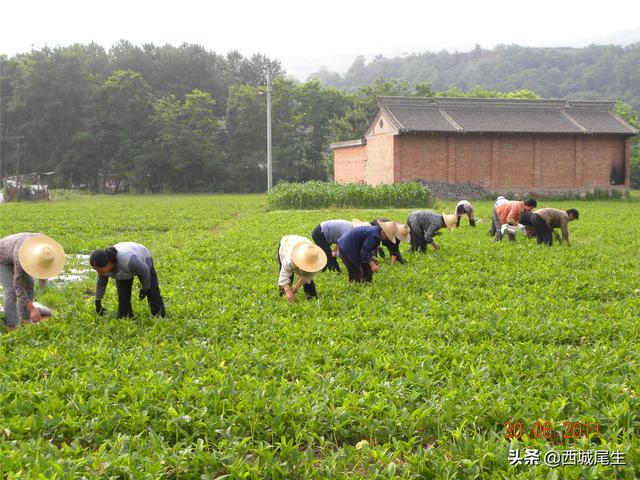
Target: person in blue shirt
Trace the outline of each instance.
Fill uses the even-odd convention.
[[[340,237],[338,241],[338,252],[348,272],[350,282],[372,282],[373,273],[379,270],[377,259],[373,254],[379,247],[381,240],[396,242],[397,226],[396,222],[386,222],[378,220],[378,226],[359,226],[354,228],[349,232]]]

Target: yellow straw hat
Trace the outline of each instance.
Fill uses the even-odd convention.
[[[21,246],[18,253],[20,264],[24,271],[31,276],[38,279],[48,279],[56,276],[63,271],[65,262],[65,254],[61,245],[49,237],[43,235],[39,235],[28,238]]]
[[[392,221],[384,222],[378,219],[378,223],[390,241],[395,243],[396,239],[397,230],[398,230],[396,222]]]
[[[456,215],[452,214],[447,214],[443,211],[442,215],[444,219],[445,224],[448,229],[451,230],[455,229],[457,225],[457,219]]]
[[[406,224],[402,224],[398,222],[396,222],[397,230],[396,236],[399,240],[403,242],[407,242],[409,240],[410,234],[410,227]]]
[[[303,271],[311,273],[317,272],[323,269],[327,262],[327,258],[325,252],[317,245],[307,242],[300,242],[293,246],[291,253],[291,258],[294,264]]]

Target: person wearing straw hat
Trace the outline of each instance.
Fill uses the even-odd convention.
[[[376,252],[382,239],[395,243],[398,228],[396,222],[388,221],[383,221],[379,219],[378,226],[365,225],[363,226],[355,226],[352,230],[341,237],[338,241],[338,252],[348,272],[350,282],[372,282],[372,275],[379,270],[377,259],[373,253]]]
[[[280,240],[277,257],[280,270],[278,279],[279,295],[285,295],[287,301],[291,303],[300,287],[304,289],[307,299],[317,298],[317,291],[314,279],[315,275],[327,265],[327,256],[321,247],[313,243],[305,237],[297,235],[286,235]],[[300,277],[294,285],[295,275]]]
[[[469,201],[465,200],[460,200],[456,206],[455,212],[456,218],[456,227],[459,227],[461,218],[463,215],[467,215],[469,221],[469,225],[475,228],[476,222],[474,215],[474,207]]]
[[[342,272],[340,268],[331,245],[337,244],[338,239],[343,235],[351,230],[354,226],[353,222],[345,220],[328,220],[322,222],[313,229],[311,236],[314,242],[324,251],[327,258],[327,263],[323,270],[335,271],[339,273]]]
[[[132,317],[134,312],[131,303],[131,296],[134,276],[138,276],[140,283],[139,300],[147,299],[152,315],[158,315],[164,318],[166,314],[164,303],[160,292],[158,278],[154,265],[153,259],[148,249],[139,243],[131,242],[122,242],[102,250],[95,250],[91,255],[89,261],[92,268],[98,272],[95,297],[95,309],[100,316],[106,313],[101,303],[110,277],[115,279],[118,298],[118,307],[116,318]]]
[[[63,271],[65,262],[65,254],[61,245],[52,239],[40,233],[23,232],[7,236],[0,240],[0,279],[4,293],[5,324],[9,330],[13,330],[19,325],[21,320],[33,323],[39,322],[42,318],[42,311],[33,303],[34,293],[34,278],[42,280],[57,276]]]
[[[427,245],[432,245],[433,249],[438,251],[439,247],[434,241],[434,237],[441,228],[455,229],[457,224],[456,215],[443,213],[441,214],[426,210],[412,212],[408,217],[407,222],[410,228],[410,244],[411,242],[410,252],[415,252],[419,250],[426,254]]]
[[[405,262],[400,252],[399,247],[401,242],[406,242],[409,240],[410,230],[408,226],[399,222],[395,222],[397,227],[396,237],[396,241],[392,242],[388,240],[381,240],[381,247],[378,248],[378,254],[381,258],[385,258],[385,254],[382,246],[386,247],[389,253],[392,266],[396,263],[404,264]],[[391,220],[384,218],[374,219],[369,223],[373,226],[379,226],[379,221],[387,222]]]

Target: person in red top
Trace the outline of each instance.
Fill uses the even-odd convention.
[[[494,221],[497,221],[495,237],[496,242],[502,239],[501,225],[508,224],[514,226],[518,225],[522,214],[530,211],[537,206],[537,200],[530,198],[524,201],[507,201],[495,207],[495,216]],[[516,237],[510,236],[510,240],[515,240]]]

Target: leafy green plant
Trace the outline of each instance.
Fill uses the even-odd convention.
[[[363,184],[344,184],[310,181],[302,183],[281,183],[274,187],[268,195],[268,205],[271,210],[286,209],[305,209],[350,208],[362,207],[371,208],[397,208],[420,207],[425,208],[431,206],[431,197],[429,189],[424,187],[418,183],[393,184],[374,186]]]
[[[339,209],[320,211],[265,211],[265,196],[92,196],[61,202],[0,205],[0,235],[26,230],[41,231],[59,240],[69,254],[78,255],[123,240],[140,241],[152,250],[168,314],[166,319],[150,317],[146,307],[134,299],[135,319],[115,320],[116,293],[111,281],[105,298],[106,318],[93,314],[94,275],[79,283],[53,283],[37,297],[55,311],[51,320],[0,335],[0,477],[5,478],[294,478],[553,478],[637,478],[640,474],[640,333],[638,329],[640,237],[634,222],[640,213],[640,202],[599,201],[541,202],[542,206],[580,209],[580,220],[570,224],[572,246],[541,247],[529,240],[495,243],[487,234],[492,201],[474,202],[479,226],[441,233],[439,251],[413,255],[401,244],[407,264],[392,266],[387,256],[372,285],[349,285],[345,274],[326,272],[317,277],[319,300],[287,303],[277,295],[275,250],[283,234],[308,235],[319,222],[328,218],[405,219],[411,209]],[[518,419],[530,425],[538,419],[551,420],[559,431],[563,420],[599,422],[601,436],[557,448],[623,450],[627,466],[549,467],[510,466],[503,422]],[[524,437],[515,448],[549,448],[544,440]],[[451,212],[454,201],[441,206]]]

